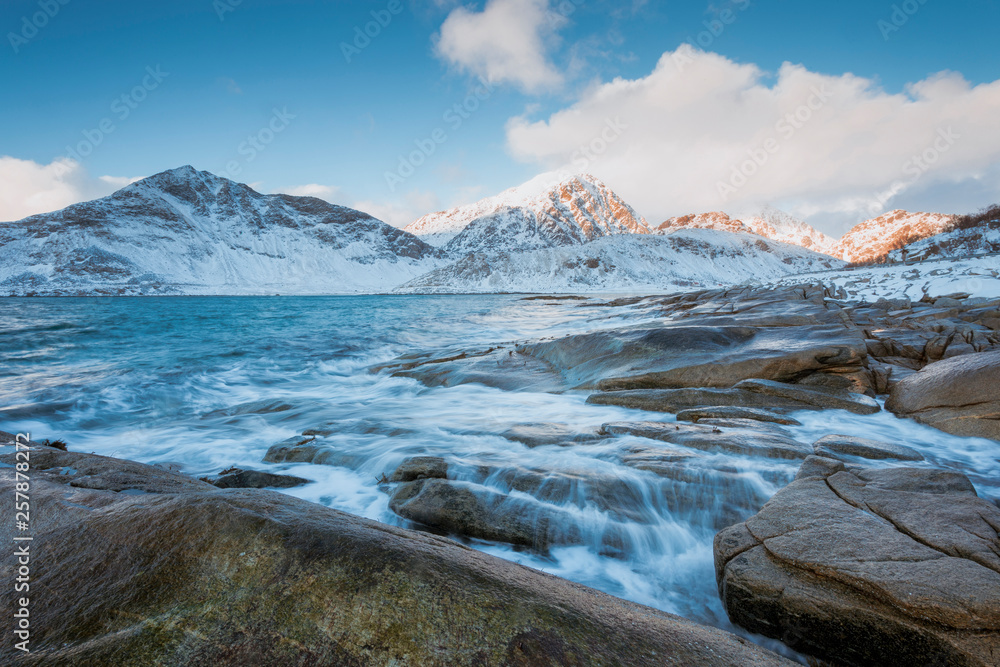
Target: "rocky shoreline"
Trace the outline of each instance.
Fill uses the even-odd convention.
[[[50,565],[37,579],[36,640],[31,656],[5,655],[19,664],[238,664],[262,660],[269,664],[714,665],[788,664],[785,659],[732,634],[629,602],[481,553],[445,536],[504,544],[539,553],[570,544],[619,558],[637,538],[633,525],[653,526],[665,514],[702,513],[717,534],[713,551],[721,600],[733,624],[835,665],[1000,665],[1000,508],[976,493],[976,471],[939,470],[909,443],[842,435],[836,428],[837,415],[895,414],[957,436],[1000,440],[1000,303],[961,294],[860,303],[820,284],[775,289],[742,288],[610,301],[580,299],[577,308],[633,309],[642,322],[551,339],[416,352],[370,370],[440,387],[477,383],[511,391],[588,392],[587,404],[625,408],[663,416],[574,427],[558,422],[517,424],[499,435],[517,447],[591,448],[656,482],[644,489],[596,471],[504,466],[487,458],[414,455],[379,479],[392,511],[416,530],[386,526],[269,491],[309,481],[273,472],[233,469],[199,480],[162,468],[37,445],[31,451],[38,551]],[[334,432],[320,425],[272,446],[262,460],[269,464],[356,465],[357,454],[328,438]],[[794,480],[763,468],[755,478],[719,461],[720,454],[799,467]],[[804,441],[798,429],[809,414],[831,415],[825,436]],[[13,454],[1,453],[0,486],[13,489]],[[577,506],[601,511],[600,528]],[[760,478],[783,488],[770,498]]]
[[[40,566],[31,582],[31,654],[22,654],[6,641],[0,652],[3,663],[25,665],[514,665],[783,665],[791,663],[737,636],[624,600],[475,551],[452,540],[365,520],[268,490],[224,489],[162,468],[37,445],[31,447],[34,555]],[[0,485],[6,495],[14,495],[13,435],[2,435]],[[14,525],[5,521],[2,538],[11,543]],[[3,602],[13,609],[12,591],[6,590]],[[4,575],[12,580],[13,566],[5,560]]]

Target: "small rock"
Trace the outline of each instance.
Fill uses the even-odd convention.
[[[581,432],[565,424],[555,423],[527,423],[516,425],[500,434],[502,437],[521,443],[530,448],[542,446],[578,444],[584,442],[592,442],[598,440],[600,436],[595,431]]]
[[[785,425],[802,425],[798,420],[765,410],[732,406],[712,406],[708,407],[683,410],[677,414],[677,421],[688,421],[697,423],[702,419],[710,418],[729,419],[748,419]]]
[[[447,479],[448,464],[443,458],[428,456],[418,456],[406,459],[397,467],[390,478],[389,482],[410,482],[422,479]]]
[[[843,456],[855,456],[873,460],[890,459],[909,461],[921,461],[925,458],[916,450],[907,446],[842,435],[828,435],[814,443],[814,450],[818,456],[826,456],[830,458],[839,459]]]
[[[234,488],[248,488],[252,489],[273,488],[291,488],[311,483],[310,480],[294,476],[276,474],[262,471],[237,469],[227,474],[223,474],[214,479],[207,480],[216,487],[225,489]]]

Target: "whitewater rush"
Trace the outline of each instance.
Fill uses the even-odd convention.
[[[15,526],[17,530],[14,537],[14,554],[17,564],[14,588],[15,596],[15,609],[13,618],[15,638],[21,640],[14,645],[19,650],[29,653],[30,629],[29,594],[30,586],[30,543],[33,538],[28,533],[30,526],[30,479],[28,473],[30,469],[30,434],[17,434],[15,442],[16,457],[15,484]]]

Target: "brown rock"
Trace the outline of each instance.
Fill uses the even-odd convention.
[[[837,463],[821,465],[811,458],[797,480],[774,496],[755,517],[716,536],[715,552],[720,591],[731,620],[749,630],[779,639],[798,650],[841,665],[995,665],[1000,651],[1000,559],[996,551],[1000,528],[1000,508],[977,497],[967,477],[954,473],[923,469],[843,470]]]
[[[886,404],[886,408],[899,415],[908,417],[956,435],[983,437],[1000,440],[1000,371],[1000,350],[966,355],[933,363],[895,385]]]
[[[587,664],[755,666],[789,665],[788,661],[728,633],[641,606],[467,548],[444,538],[391,527],[267,490],[222,490],[154,467],[78,454],[72,465],[98,472],[116,488],[115,478],[148,475],[147,493],[127,494],[105,489],[92,473],[92,488],[73,488],[58,468],[38,469],[31,478],[33,549],[39,549],[31,581],[31,654],[16,651],[11,633],[0,648],[0,663],[8,665],[112,667],[122,665],[432,665],[554,665]],[[0,468],[0,494],[14,497],[14,470]],[[0,525],[0,539],[11,545],[16,530],[12,521]],[[0,605],[15,610],[15,593],[11,586],[0,595]],[[7,558],[0,569],[6,581],[13,581],[13,559]]]

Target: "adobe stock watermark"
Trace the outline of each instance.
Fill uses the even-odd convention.
[[[560,0],[546,11],[546,19],[550,28],[559,28],[563,26],[568,18],[577,11],[578,8],[583,5],[586,0]]]
[[[929,0],[904,0],[901,4],[892,4],[892,10],[888,18],[878,19],[877,26],[883,37],[884,41],[888,42],[892,34],[898,31],[909,22],[910,18],[917,14],[922,7]]]
[[[751,180],[771,159],[775,155],[780,152],[784,143],[790,140],[815,117],[815,114],[823,108],[834,95],[825,82],[811,88],[811,94],[803,104],[777,121],[774,128],[776,134],[768,138],[759,145],[746,151],[749,158],[733,166],[728,181],[717,181],[717,190],[724,203]]]
[[[406,154],[399,155],[397,168],[393,171],[385,171],[384,176],[389,192],[394,192],[436,153],[439,147],[450,139],[449,131],[454,132],[459,130],[462,126],[494,93],[494,85],[484,78],[480,76],[478,86],[463,100],[446,109],[441,118],[447,127],[437,127],[426,136],[414,141],[415,149]]]
[[[26,45],[59,14],[62,8],[72,0],[38,0],[39,11],[22,17],[19,32],[8,32],[7,38],[15,54],[19,53],[21,48]]]
[[[882,212],[889,201],[898,194],[921,179],[945,153],[949,151],[961,137],[951,126],[947,128],[939,128],[936,132],[934,140],[922,152],[913,155],[905,161],[901,167],[901,174],[907,177],[895,181],[885,190],[877,194],[869,207],[870,212],[876,214]]]
[[[128,91],[113,99],[109,108],[111,114],[102,119],[93,127],[82,131],[83,139],[75,144],[66,146],[66,156],[79,163],[94,152],[108,137],[118,129],[118,124],[128,119],[132,114],[148,97],[150,93],[157,89],[170,74],[158,66],[146,66],[146,73],[141,82]]]
[[[31,553],[31,543],[34,539],[31,534],[30,467],[30,433],[20,433],[15,436],[15,457],[14,512],[13,521],[16,531],[13,538],[14,546],[13,553],[15,561],[13,593],[15,592],[13,620],[15,638],[19,640],[14,643],[15,649],[26,653],[30,652],[29,645],[31,640],[30,613]]]
[[[386,28],[391,24],[395,17],[402,13],[404,8],[401,0],[389,0],[385,8],[380,10],[372,10],[370,14],[373,20],[366,22],[363,26],[357,25],[354,29],[352,42],[340,42],[340,48],[346,62],[350,64],[355,56],[360,55],[362,51],[370,46],[373,40],[379,37]]]
[[[234,12],[243,2],[243,0],[213,0],[213,7],[221,23],[225,21],[226,14]]]
[[[591,165],[601,156],[605,154],[614,143],[618,141],[627,130],[629,126],[618,117],[613,118],[607,118],[601,131],[589,142],[579,147],[571,156],[571,163],[576,173],[588,171]]]
[[[281,109],[276,108],[272,109],[272,115],[268,122],[256,132],[247,136],[248,137],[237,146],[237,153],[241,158],[228,161],[221,175],[232,180],[241,174],[245,166],[251,163],[274,142],[278,135],[285,131],[297,116],[289,112],[286,107]]]
[[[689,65],[694,63],[699,53],[698,49],[706,51],[724,34],[728,27],[736,22],[740,13],[750,8],[752,4],[751,0],[733,0],[730,7],[720,10],[715,18],[701,22],[705,29],[693,36],[689,36],[674,52],[672,59],[678,71],[682,72]]]

